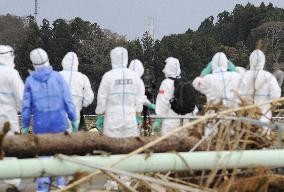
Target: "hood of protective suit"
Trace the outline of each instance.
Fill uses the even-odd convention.
[[[68,52],[64,57],[62,61],[62,64],[63,70],[74,71],[78,71],[78,67],[79,63],[78,58],[76,53],[72,52]]]
[[[49,79],[52,72],[53,71],[51,66],[47,67],[42,67],[38,69],[34,72],[33,72],[31,76],[38,81],[42,82],[46,82]]]
[[[264,67],[266,60],[265,62],[265,57],[264,53],[260,50],[254,50],[251,54],[249,59],[250,61],[250,69],[253,70],[262,70]]]
[[[110,55],[111,59],[112,69],[121,68],[126,68],[128,63],[128,53],[126,49],[122,47],[117,47],[113,49],[112,48]]]
[[[130,69],[136,72],[139,76],[140,77],[142,77],[144,73],[144,69],[143,65],[141,61],[137,59],[135,59],[131,61],[129,66],[129,70]]]
[[[220,52],[216,53],[213,57],[211,62],[212,64],[212,72],[215,73],[213,72],[223,71],[227,71],[228,67],[228,60],[226,56],[223,52]]]
[[[30,60],[32,61],[33,65],[36,70],[40,68],[42,68],[50,66],[49,60],[46,51],[40,48],[39,48],[32,50],[30,53]]]
[[[13,68],[15,67],[14,58],[15,58],[14,56],[14,52],[13,48],[7,45],[0,45],[0,64],[8,66]]]
[[[171,57],[170,57],[166,59],[165,62],[166,63],[164,69],[163,68],[163,73],[164,73],[166,78],[170,77],[175,78],[180,76],[181,72],[179,60],[175,58]]]

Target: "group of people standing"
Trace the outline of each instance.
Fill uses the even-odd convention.
[[[261,104],[270,100],[276,99],[281,96],[281,89],[275,77],[269,72],[264,70],[265,63],[266,61],[264,53],[260,50],[254,50],[249,57],[249,71],[242,68],[233,66],[224,53],[219,53],[215,54],[212,60],[212,74],[201,77],[197,77],[193,82],[193,86],[199,91],[205,95],[208,103],[220,103],[226,107],[234,107],[246,104]],[[270,104],[260,105],[261,116],[260,121],[265,122],[270,122],[272,115]],[[270,133],[269,129],[264,129],[264,133]],[[232,65],[229,71],[229,65]]]
[[[165,77],[160,86],[155,105],[149,102],[144,94],[145,93],[143,82],[140,78],[144,71],[142,63],[137,59],[131,62],[128,70],[127,67],[127,50],[123,48],[115,48],[111,53],[112,69],[103,76],[98,92],[96,113],[101,116],[97,122],[97,127],[104,135],[112,137],[132,137],[139,136],[139,131],[137,126],[141,123],[140,115],[143,105],[155,110],[155,113],[159,116],[171,118],[156,119],[153,125],[155,132],[161,132],[161,134],[166,134],[171,130],[181,125],[181,120],[172,118],[180,115],[172,109],[171,100],[174,96],[175,90],[175,80],[181,78],[181,70],[179,60],[171,56],[165,60],[165,65],[163,71]],[[200,76],[195,78],[192,85],[195,89],[206,96],[207,104],[220,104],[224,107],[230,108],[246,104],[260,104],[267,101],[281,97],[281,89],[275,77],[269,72],[264,70],[266,60],[264,53],[260,50],[256,50],[251,53],[249,60],[250,66],[248,70],[242,67],[235,66],[227,57],[223,52],[216,53],[205,69],[201,72]],[[261,114],[260,121],[267,122],[271,121],[272,115],[270,104],[260,106]],[[198,111],[197,106],[190,114],[195,115]],[[264,132],[269,133],[269,129],[264,129]],[[132,73],[134,69],[138,76]]]
[[[93,102],[94,96],[88,77],[78,71],[78,57],[74,52],[70,52],[65,55],[62,61],[63,71],[59,72],[54,71],[50,65],[48,55],[43,49],[39,48],[35,49],[30,52],[30,59],[35,70],[31,72],[24,84],[18,72],[14,68],[14,51],[11,46],[4,45],[0,45],[0,124],[1,128],[5,122],[10,122],[10,130],[7,135],[12,135],[16,132],[20,132],[24,134],[31,132],[34,134],[57,133],[64,132],[69,129],[73,132],[77,132],[79,123],[80,112],[82,107],[86,107]],[[49,190],[51,182],[51,178],[47,177],[40,177],[38,181],[37,191],[44,192]],[[9,184],[7,191],[14,192],[18,191],[17,187],[21,184],[19,179],[5,181]],[[56,180],[57,187],[63,187],[66,183],[65,177],[58,177]],[[18,117],[19,112],[22,116],[22,129],[19,128]],[[31,124],[32,119],[32,128],[30,128]]]
[[[30,52],[30,59],[35,69],[26,80],[24,84],[19,74],[14,68],[14,50],[9,46],[0,44],[0,127],[5,122],[9,122],[11,127],[10,135],[20,131],[18,120],[18,113],[22,114],[22,125],[21,132],[38,134],[63,132],[67,130],[74,132],[78,131],[81,107],[86,107],[93,102],[94,96],[88,77],[78,71],[79,62],[76,53],[70,52],[65,55],[62,61],[63,71],[57,72],[53,70],[46,52],[40,48],[35,49]],[[128,53],[126,49],[121,47],[115,47],[110,53],[112,69],[103,75],[97,94],[97,100],[96,113],[98,117],[96,124],[97,130],[106,136],[120,138],[139,136],[139,126],[142,120],[141,113],[144,106],[152,110],[159,116],[179,116],[171,107],[171,100],[174,96],[175,88],[175,79],[181,78],[181,70],[179,60],[173,57],[166,58],[163,72],[165,77],[160,86],[156,101],[156,105],[150,102],[145,95],[145,87],[142,79],[144,68],[142,62],[137,59],[131,61],[128,69]],[[226,107],[234,107],[240,105],[241,100],[245,100],[250,105],[281,97],[281,90],[274,76],[270,73],[264,70],[265,56],[261,50],[256,50],[251,53],[249,61],[250,65],[249,71],[235,66],[227,58],[225,54],[221,52],[216,53],[209,64],[202,72],[200,76],[195,78],[192,85],[196,90],[205,95],[208,103],[221,104]],[[156,119],[153,125],[154,131],[165,134],[182,123],[179,119]],[[38,178],[38,191],[48,191],[51,182],[50,178]],[[262,117],[261,121],[269,122],[272,116],[269,104],[261,106]],[[65,186],[65,180],[58,178],[58,186]],[[192,112],[194,116],[198,111],[197,106]]]

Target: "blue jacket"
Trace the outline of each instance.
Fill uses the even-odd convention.
[[[34,72],[28,77],[25,83],[25,88],[24,93],[22,113],[22,127],[27,128],[30,124],[31,115],[33,115],[33,133],[37,134],[52,133],[57,133],[64,132],[68,127],[67,115],[71,121],[76,121],[76,112],[74,104],[72,102],[70,91],[64,79],[59,73],[52,70],[52,67],[45,67]]]

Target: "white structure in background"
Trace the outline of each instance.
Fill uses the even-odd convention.
[[[34,5],[35,6],[34,9],[34,13],[35,21],[37,22],[38,11],[39,7],[38,4],[38,0],[35,0]]]
[[[155,39],[154,32],[155,32],[154,27],[154,18],[149,18],[149,21],[147,29],[148,34],[150,35],[153,40]]]

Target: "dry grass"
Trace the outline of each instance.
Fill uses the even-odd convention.
[[[275,142],[277,135],[274,131],[269,136],[264,132],[262,127],[245,121],[240,121],[237,117],[244,117],[251,119],[258,120],[262,115],[258,107],[244,107],[240,110],[229,110],[221,105],[211,105],[205,107],[205,112],[211,111],[211,113],[222,114],[222,116],[211,118],[202,118],[207,121],[199,121],[190,125],[192,125],[188,131],[189,135],[196,137],[201,139],[205,132],[205,127],[209,125],[216,128],[216,132],[207,137],[205,141],[208,145],[207,149],[216,151],[233,150],[260,150],[264,148],[275,148]],[[281,191],[284,185],[284,177],[278,174],[273,170],[264,168],[248,169],[228,169],[225,167],[221,170],[213,169],[210,171],[199,171],[193,172],[189,170],[182,173],[171,173],[163,177],[161,173],[157,173],[150,176],[155,177],[162,178],[166,181],[173,181],[177,183],[182,183],[200,190],[229,192],[234,191],[261,191],[265,192],[275,187]],[[158,186],[152,184],[152,183],[140,181],[133,179],[134,187],[137,191],[157,191],[157,189],[169,192],[178,191],[177,189]],[[276,110],[281,111],[282,105],[282,101],[273,103],[272,110]],[[139,149],[129,154],[129,156],[138,153]],[[235,119],[225,118],[227,117],[235,117]],[[227,110],[230,113],[222,113]],[[187,127],[179,127],[180,130]],[[277,111],[274,115],[279,115]]]

